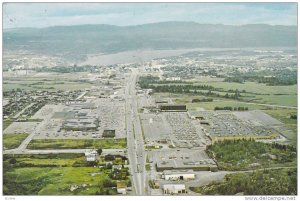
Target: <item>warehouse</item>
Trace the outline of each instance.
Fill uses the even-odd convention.
[[[183,170],[179,171],[165,170],[164,172],[163,170],[162,178],[166,180],[173,180],[171,181],[183,180],[188,181],[186,180],[191,180],[195,179],[195,175],[193,171],[194,170]]]
[[[187,105],[175,105],[163,104],[165,105],[160,105],[159,107],[161,111],[187,111],[186,106]]]
[[[182,194],[187,193],[186,188],[184,184],[164,184],[163,186],[163,190],[164,194]]]

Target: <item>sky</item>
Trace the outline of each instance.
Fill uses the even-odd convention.
[[[122,26],[135,25],[168,21],[191,21],[203,24],[219,24],[232,25],[255,24],[286,25],[297,25],[297,3],[3,3],[3,25],[4,29],[8,28],[27,27],[39,28],[53,26],[89,24],[106,24]]]

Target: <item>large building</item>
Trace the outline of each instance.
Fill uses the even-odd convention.
[[[164,172],[163,170],[162,178],[166,180],[173,180],[171,181],[183,180],[188,181],[186,180],[191,180],[195,179],[195,175],[193,171],[194,170],[175,170],[177,171],[171,170],[165,170]]]
[[[186,105],[177,105],[163,104],[164,105],[160,105],[159,107],[161,111],[170,111],[168,112],[173,111],[187,111]]]
[[[187,193],[186,188],[184,184],[164,184],[163,186],[163,190],[164,194],[182,194]]]
[[[176,159],[172,160],[158,160],[156,164],[156,167],[158,171],[171,170],[178,170],[191,169],[195,171],[218,171],[217,165],[216,164],[214,160],[210,159],[205,159],[196,161],[192,161],[179,159]]]

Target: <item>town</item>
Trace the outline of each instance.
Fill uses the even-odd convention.
[[[27,193],[42,195],[112,195],[116,194],[139,195],[192,195],[209,194],[207,189],[214,188],[214,192],[219,193],[213,182],[231,181],[235,175],[246,174],[250,171],[269,171],[268,175],[277,174],[278,178],[286,174],[295,175],[294,168],[297,164],[295,147],[296,143],[297,86],[295,78],[297,73],[297,58],[296,51],[292,49],[273,50],[248,49],[244,51],[237,50],[199,51],[141,62],[106,65],[76,65],[69,67],[52,67],[34,68],[9,62],[3,73],[3,94],[4,190],[4,194],[21,194],[26,192],[15,190],[12,186],[22,186],[25,181],[39,182],[37,186],[26,185]],[[11,180],[24,171],[24,180]],[[243,146],[249,149],[246,154],[242,149],[236,150],[237,146]],[[70,179],[72,172],[76,172],[81,177]],[[61,181],[58,185],[54,184],[57,179]],[[47,169],[48,173],[38,173]],[[257,149],[258,145],[265,148]],[[227,192],[236,194],[241,192]],[[228,153],[225,149],[233,151]],[[289,192],[294,193],[296,189]]]

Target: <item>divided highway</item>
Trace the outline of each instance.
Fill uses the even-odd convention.
[[[145,168],[145,155],[144,144],[141,126],[138,114],[138,108],[137,97],[135,88],[138,74],[138,69],[133,69],[130,77],[127,83],[125,91],[126,111],[126,120],[127,136],[128,156],[130,164],[130,169],[132,176],[133,185],[135,190],[136,195],[145,195],[145,187],[146,187],[145,183],[146,179]]]

